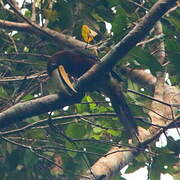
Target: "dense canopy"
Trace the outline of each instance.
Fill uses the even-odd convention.
[[[167,173],[178,179],[180,172],[179,158],[180,154],[180,119],[179,115],[180,99],[180,73],[179,69],[180,49],[179,37],[180,27],[179,19],[180,19],[179,1],[173,0],[58,0],[24,0],[23,2],[15,0],[2,0],[0,6],[0,136],[0,158],[0,176],[2,180],[14,180],[24,179],[31,180],[68,179],[115,180],[126,179],[119,171],[127,165],[126,173],[131,173],[143,167],[147,167],[148,173],[144,179],[159,180],[161,175]],[[78,79],[70,79],[74,82],[73,86],[78,92],[69,96],[56,88],[47,74],[47,60],[55,53],[63,50],[73,50],[97,58],[98,63]],[[131,140],[130,132],[123,126],[121,114],[118,120],[118,111],[112,105],[109,98],[95,88],[101,86],[107,74],[113,70],[118,76],[120,85],[128,105],[138,126],[139,134],[135,139]],[[160,135],[164,135],[165,139],[160,146],[157,145]],[[173,129],[173,134],[169,134],[169,129]],[[174,134],[178,134],[175,139]]]

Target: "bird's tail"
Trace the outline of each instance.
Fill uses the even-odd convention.
[[[118,116],[123,125],[130,133],[132,138],[134,139],[134,136],[136,136],[136,140],[138,135],[138,130],[135,119],[134,118],[128,105],[122,91],[121,85],[118,80],[112,77],[110,77],[110,79],[108,83],[105,87],[104,91],[109,98],[110,98],[112,105]]]

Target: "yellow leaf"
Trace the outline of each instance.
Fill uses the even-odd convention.
[[[92,41],[93,39],[97,34],[96,32],[91,29],[86,25],[83,25],[82,28],[82,36],[84,40],[84,41],[88,43]]]

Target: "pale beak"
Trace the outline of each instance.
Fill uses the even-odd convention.
[[[56,85],[57,83],[57,87],[61,90],[59,91],[64,91],[66,94],[71,95],[75,94],[78,92],[74,89],[73,85],[70,80],[67,73],[66,72],[63,66],[61,65],[52,72],[52,77],[55,82]]]

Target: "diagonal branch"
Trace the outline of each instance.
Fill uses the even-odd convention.
[[[70,105],[81,101],[82,96],[78,95],[71,97],[72,96],[69,97],[63,94],[53,94],[51,95],[45,96],[40,98],[34,99],[27,102],[19,103],[11,107],[5,111],[1,113],[0,114],[0,127],[2,128],[10,126],[10,125],[18,122],[23,120],[23,119],[41,114],[47,112],[57,109],[62,108],[65,106]]]
[[[34,25],[32,26],[29,24],[25,23],[13,22],[4,20],[0,20],[0,28],[5,29],[15,30],[24,32],[29,33],[31,33],[39,35],[42,37],[44,37],[50,39],[56,43],[59,44],[63,44],[61,45],[66,46],[70,48],[79,48],[83,49],[86,47],[86,43],[83,42],[76,39],[72,37],[48,28],[46,27],[41,27],[38,25],[32,22],[30,23]]]

